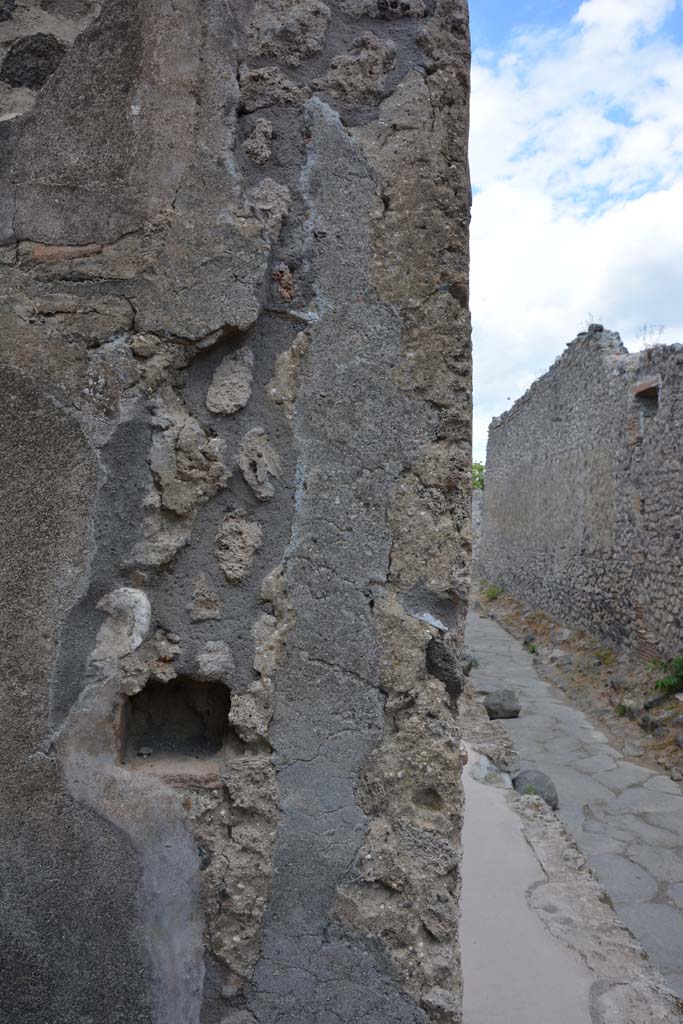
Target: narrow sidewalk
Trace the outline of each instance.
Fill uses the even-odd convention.
[[[521,821],[507,802],[505,790],[475,780],[471,772],[478,756],[469,748],[470,764],[463,774],[466,808],[463,836],[463,881],[461,938],[464,991],[463,1024],[592,1024],[590,1009],[592,975],[575,951],[552,938],[527,900],[527,890],[545,881],[545,874],[524,835]]]

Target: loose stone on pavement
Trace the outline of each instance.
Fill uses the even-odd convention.
[[[543,773],[532,769],[528,769],[522,772],[514,778],[513,785],[516,793],[539,796],[553,809],[557,809],[559,801],[557,790],[551,779]]]
[[[500,719],[511,719],[519,716],[521,709],[521,705],[517,695],[514,690],[508,689],[500,689],[487,694],[484,700],[484,705],[491,720]]]

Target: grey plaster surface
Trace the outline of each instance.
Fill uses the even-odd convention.
[[[557,689],[539,679],[530,654],[497,623],[472,611],[468,618],[467,643],[479,665],[471,672],[471,685],[484,693],[494,686],[506,685],[517,690],[523,707],[519,719],[501,722],[518,751],[520,768],[533,767],[545,772],[555,781],[559,796],[559,814],[611,898],[619,917],[632,931],[675,992],[683,995],[683,902],[681,898],[683,871],[683,791],[672,779],[628,761],[608,741],[607,737],[580,711],[571,707]]]

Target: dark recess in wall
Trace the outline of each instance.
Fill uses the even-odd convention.
[[[182,677],[169,682],[149,682],[143,690],[127,699],[123,712],[121,749],[123,763],[134,761],[140,757],[150,759],[169,756],[199,759],[212,757],[220,751],[226,739],[229,727],[230,691],[224,684]]]

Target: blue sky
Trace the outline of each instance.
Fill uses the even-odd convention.
[[[470,0],[471,27],[473,48],[477,49],[500,48],[516,32],[532,26],[552,27],[566,24],[576,12],[578,4],[573,0],[517,0]]]
[[[471,27],[473,48],[480,50],[501,48],[514,34],[536,28],[565,28],[577,12],[580,4],[577,0],[500,0],[470,0]],[[667,32],[680,40],[683,36],[683,11],[679,5],[679,9],[668,15],[666,27]]]
[[[484,455],[488,422],[517,399],[586,323],[595,319],[620,332],[629,349],[642,347],[643,329],[666,342],[683,342],[683,3],[678,0],[507,0],[471,0],[473,67],[471,156],[474,197],[472,232],[472,300],[475,364],[475,458]]]

